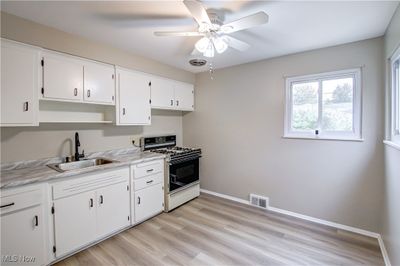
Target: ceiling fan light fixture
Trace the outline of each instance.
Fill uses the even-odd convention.
[[[220,54],[226,51],[228,47],[228,45],[225,41],[223,37],[216,37],[218,38],[213,38],[213,43],[216,51]]]
[[[206,37],[204,37],[202,38],[196,42],[195,47],[199,52],[204,53],[208,48],[211,43],[212,46],[210,39]]]
[[[208,45],[206,49],[203,53],[203,56],[208,57],[214,57],[214,55],[215,55],[213,42],[210,40]]]

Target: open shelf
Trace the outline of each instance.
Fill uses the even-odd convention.
[[[39,104],[39,123],[88,123],[95,124],[93,123],[104,124],[111,124],[115,122],[115,106],[99,105],[90,104],[84,103],[62,102],[50,101],[45,101],[41,100]]]

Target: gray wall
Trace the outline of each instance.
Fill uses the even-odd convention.
[[[83,148],[87,151],[97,151],[130,146],[132,137],[137,138],[142,135],[151,134],[174,133],[178,135],[178,141],[182,140],[182,112],[153,111],[152,126],[119,127],[99,124],[89,125],[76,124],[64,125],[59,124],[51,125],[41,125],[37,127],[13,128],[1,128],[1,162],[35,159],[39,158],[71,155],[71,141],[75,131],[80,131]],[[92,59],[163,76],[186,82],[194,83],[194,74],[148,59],[88,40],[81,37],[64,32],[45,26],[2,12],[1,17],[1,36],[5,38]]]
[[[400,265],[400,150],[397,150],[392,147],[386,146],[385,149],[385,189],[383,205],[382,226],[381,231],[392,265]],[[385,35],[385,61],[391,57],[396,48],[400,46],[400,9],[398,6],[396,13],[394,15]],[[387,92],[390,84],[388,78],[386,78],[386,84]],[[391,107],[387,104],[387,112]],[[386,121],[388,121],[389,115],[387,115]],[[388,77],[388,73],[386,73],[386,77]]]
[[[207,72],[196,75],[196,85],[195,96],[196,112],[184,115],[183,122],[184,145],[202,147],[204,156],[201,160],[201,188],[241,198],[248,199],[249,193],[256,193],[270,197],[270,204],[276,207],[348,225],[375,231],[379,230],[379,217],[382,199],[384,169],[382,140],[383,136],[384,119],[383,38],[376,38],[370,40],[280,57],[223,69],[215,72],[213,81]],[[357,67],[363,65],[363,132],[364,142],[308,140],[283,139],[284,107],[284,76],[299,75]]]

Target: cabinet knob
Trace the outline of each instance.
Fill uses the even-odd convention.
[[[103,195],[100,195],[100,204],[103,204],[104,202],[104,200]]]
[[[126,113],[126,109],[124,107],[122,110],[122,114],[125,115]]]
[[[74,88],[74,96],[77,96],[78,94],[78,89],[76,88]]]
[[[93,199],[91,198],[90,197],[89,206],[90,207],[92,208],[93,206]]]
[[[177,100],[176,103],[177,106],[179,106],[179,100]]]
[[[87,90],[87,97],[90,97],[90,90]]]
[[[24,103],[24,107],[23,108],[25,112],[29,110],[29,102],[27,101],[25,102]]]
[[[140,203],[140,197],[138,197],[138,206]]]
[[[173,101],[172,99],[170,105],[173,106]]]

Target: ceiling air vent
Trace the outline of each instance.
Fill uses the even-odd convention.
[[[200,67],[200,66],[204,66],[207,62],[206,60],[202,59],[192,59],[188,62],[193,66]]]

